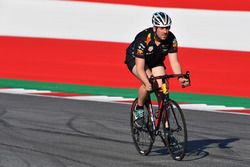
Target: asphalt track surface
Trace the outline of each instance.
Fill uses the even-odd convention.
[[[159,140],[155,142],[152,152],[147,156],[142,156],[138,154],[133,144],[130,133],[129,116],[129,105],[123,104],[71,100],[54,98],[23,95],[0,94],[0,167],[79,167],[88,166],[92,167],[97,166],[106,167],[139,166],[164,166],[173,167],[189,166],[196,167],[213,166],[220,167],[249,166],[250,162],[250,116],[189,110],[184,111],[187,121],[189,141],[187,154],[183,161],[179,162],[172,160],[167,151]]]

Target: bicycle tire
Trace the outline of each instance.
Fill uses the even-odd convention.
[[[133,111],[135,106],[136,106],[138,99],[137,97],[132,104],[130,114],[130,119],[131,133],[134,144],[139,154],[144,155],[148,155],[151,151],[154,141],[153,137],[152,136],[153,132],[152,131],[152,123],[150,120],[148,111],[146,107],[144,105],[144,124],[142,128],[137,128],[134,122],[134,118]]]
[[[187,146],[187,129],[184,115],[182,110],[178,104],[178,103],[173,100],[169,100],[168,103],[167,109],[165,113],[165,116],[167,113],[167,117],[162,116],[163,121],[162,122],[163,125],[165,142],[164,143],[167,147],[170,154],[173,159],[179,161],[183,159],[185,155]],[[166,128],[165,122],[168,121],[168,128]]]

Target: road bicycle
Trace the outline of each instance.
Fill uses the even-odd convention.
[[[183,77],[188,79],[190,84],[190,74],[188,71],[184,74],[175,74],[152,77],[149,80],[151,84],[155,87],[154,85],[157,85],[157,79],[162,79],[162,86],[153,89],[150,93],[145,102],[144,106],[144,110],[143,125],[139,128],[135,123],[133,111],[137,104],[138,98],[133,101],[131,108],[130,117],[130,121],[132,137],[135,146],[140,155],[148,155],[151,151],[153,144],[155,141],[156,136],[160,136],[162,141],[174,160],[182,160],[185,155],[187,144],[187,129],[183,112],[181,108],[176,101],[172,100],[169,95],[169,86],[168,82],[170,78],[176,78]],[[155,93],[158,100],[158,108],[153,108],[151,97],[151,93]]]

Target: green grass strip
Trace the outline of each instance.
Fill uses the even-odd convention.
[[[22,88],[27,89],[48,90],[62,92],[78,93],[85,94],[99,95],[116,96],[121,96],[127,98],[133,98],[137,96],[137,89],[121,88],[102,87],[98,86],[92,86],[73,84],[66,84],[47,82],[28,81],[24,80],[4,79],[0,79],[0,88]],[[250,108],[250,98],[246,98],[226,96],[207,95],[203,94],[185,93],[171,92],[171,98],[175,99],[176,101],[185,102],[193,104],[200,104],[221,105],[237,107],[243,107]]]

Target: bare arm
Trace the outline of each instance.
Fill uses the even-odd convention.
[[[172,70],[174,74],[181,74],[182,72],[181,66],[178,60],[178,54],[176,53],[169,53],[169,59]],[[188,79],[182,77],[178,79],[180,83],[183,87],[185,87],[189,86],[189,82]]]
[[[180,64],[178,60],[178,54],[176,53],[169,53],[168,55],[171,67],[174,74],[181,74],[182,72]]]

